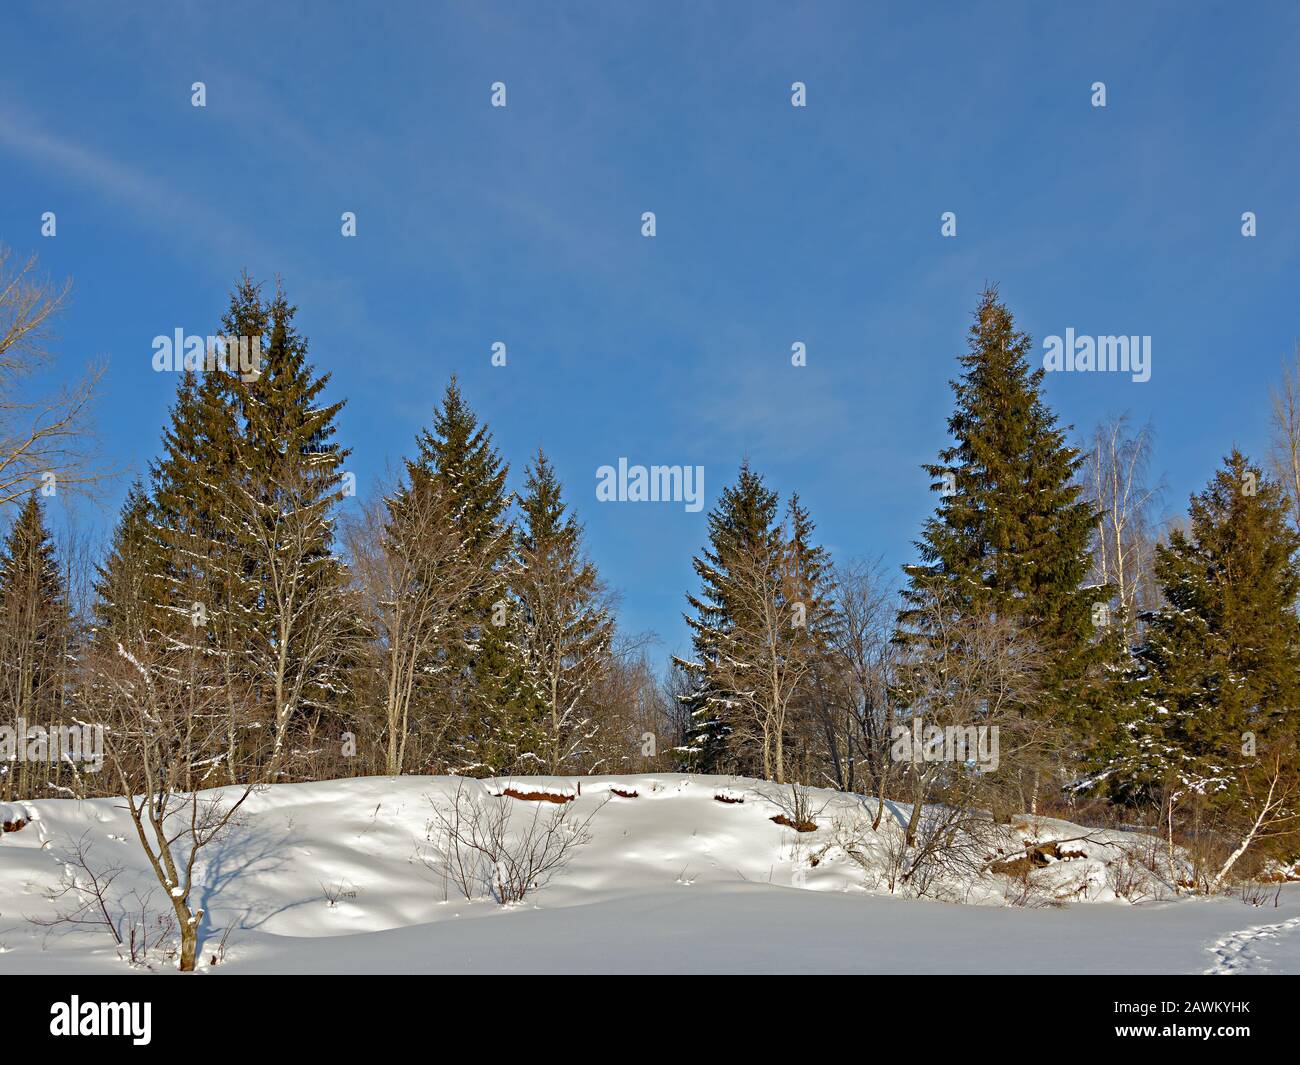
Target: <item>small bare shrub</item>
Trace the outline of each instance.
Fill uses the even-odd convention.
[[[328,885],[321,881],[320,885],[328,907],[334,909],[341,900],[355,900],[358,893],[357,889],[349,886],[345,880],[341,879],[335,884]]]
[[[147,965],[151,955],[161,952],[167,958],[176,955],[173,940],[177,927],[170,914],[156,912],[152,905],[153,891],[143,895],[134,890],[124,895],[114,890],[114,884],[124,869],[118,865],[100,865],[91,858],[92,845],[86,832],[58,857],[64,869],[59,882],[45,893],[46,900],[60,904],[52,918],[27,918],[34,925],[45,928],[47,937],[58,931],[102,931],[114,940],[120,957],[134,965]]]
[[[576,848],[591,841],[590,823],[608,800],[608,796],[585,819],[577,820],[568,804],[552,806],[544,817],[540,803],[516,816],[521,807],[518,802],[468,791],[466,781],[460,780],[449,807],[430,796],[433,815],[425,835],[432,848],[416,853],[422,863],[455,886],[468,901],[488,894],[503,905],[522,901],[528,893],[542,886],[566,866]]]
[[[879,864],[873,862],[869,853],[872,841],[879,839],[878,835],[871,827],[871,820],[862,816],[849,815],[835,818],[829,830],[829,837],[812,856],[814,866],[820,863],[832,849],[838,849],[871,876],[879,875]]]
[[[233,920],[225,929],[219,941],[216,949],[210,956],[210,963],[213,967],[224,962],[226,958],[228,941],[231,934],[235,927],[235,923]]]
[[[811,789],[804,784],[790,783],[788,790],[780,790],[772,794],[763,795],[779,809],[779,814],[771,820],[800,832],[809,832],[817,830],[816,818],[825,810],[827,803],[814,806],[811,796]]]
[[[1022,908],[1060,907],[1064,905],[1064,900],[1054,895],[1049,889],[1034,878],[1032,869],[1026,868],[1018,876],[1011,878],[1004,896],[1007,906]]]
[[[926,806],[919,816],[913,816],[914,836],[910,848],[905,842],[898,882],[905,893],[914,897],[926,897],[955,902],[965,902],[973,885],[986,874],[988,854],[1005,831],[990,819],[955,806]]]
[[[1242,902],[1256,908],[1262,908],[1270,905],[1275,908],[1280,905],[1281,882],[1270,883],[1257,880],[1242,881],[1240,890]]]

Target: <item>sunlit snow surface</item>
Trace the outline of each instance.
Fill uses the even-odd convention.
[[[1237,898],[1131,903],[1115,898],[1112,860],[1124,844],[1140,845],[1142,837],[1089,831],[1060,821],[1037,821],[1024,827],[1038,841],[1089,836],[1060,848],[1083,855],[1037,872],[1052,892],[1073,899],[1066,907],[1022,908],[1006,905],[999,893],[1006,878],[989,877],[971,888],[969,906],[891,896],[882,879],[887,841],[908,809],[887,810],[879,832],[867,835],[867,869],[831,844],[835,823],[874,815],[875,802],[831,792],[814,792],[819,831],[800,834],[773,824],[775,786],[729,777],[659,775],[581,778],[525,778],[465,784],[484,802],[516,803],[515,818],[548,817],[556,807],[491,796],[509,782],[522,791],[570,794],[582,784],[570,815],[591,820],[592,842],[576,850],[568,866],[521,904],[504,907],[487,898],[468,902],[427,863],[432,798],[445,803],[458,782],[446,777],[369,778],[266,788],[250,798],[242,823],[204,852],[193,901],[205,909],[201,966],[206,972],[637,973],[881,972],[886,973],[1300,973],[1300,884],[1283,887],[1278,906],[1250,907]],[[131,972],[106,933],[35,925],[71,903],[46,898],[62,877],[69,845],[85,836],[93,864],[123,867],[113,886],[115,897],[152,891],[155,910],[170,909],[152,878],[121,802],[45,800],[8,806],[31,823],[0,838],[0,973]],[[610,795],[610,786],[637,793],[634,799]],[[170,971],[166,958],[154,957],[153,971]],[[211,964],[224,936],[224,959]]]

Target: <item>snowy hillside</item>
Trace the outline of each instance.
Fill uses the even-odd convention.
[[[204,910],[201,970],[217,972],[1300,972],[1300,884],[1282,889],[1279,906],[1178,899],[1142,864],[1156,842],[1133,834],[1093,831],[1058,821],[1020,822],[1006,838],[1003,854],[986,854],[990,872],[961,884],[928,883],[924,899],[899,881],[893,860],[909,810],[887,806],[878,831],[870,827],[876,803],[829,791],[810,794],[816,830],[799,832],[771,820],[789,813],[788,790],[736,778],[658,775],[462,782],[478,811],[508,810],[514,836],[565,811],[562,838],[585,820],[591,841],[570,847],[566,862],[521,902],[501,906],[483,882],[468,901],[445,866],[445,833],[434,810],[450,811],[458,781],[451,778],[376,778],[275,786],[252,795],[240,823],[203,853],[195,900]],[[118,928],[154,928],[161,943],[136,970],[169,971],[166,930],[156,919],[169,909],[144,860],[125,810],[112,800],[60,800],[4,805],[0,816],[10,830],[0,834],[0,973],[126,972],[132,968],[105,928],[60,922],[92,897],[72,857],[80,844],[89,870],[110,884],[104,898]],[[962,897],[974,906],[933,900]],[[527,799],[499,795],[507,787]]]

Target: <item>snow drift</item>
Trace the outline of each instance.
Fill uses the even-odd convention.
[[[1300,971],[1300,887],[1283,887],[1277,908],[1255,909],[1236,901],[1179,899],[1160,870],[1159,841],[1140,834],[1093,830],[1061,821],[1026,817],[980,844],[982,872],[946,881],[942,869],[921,887],[901,882],[898,858],[908,807],[889,804],[874,831],[875,801],[830,791],[810,791],[807,810],[816,829],[801,832],[773,820],[790,812],[789,789],[751,780],[671,774],[577,778],[369,778],[265,787],[250,798],[238,823],[202,854],[195,902],[203,909],[200,969],[207,972],[1099,972]],[[23,826],[0,836],[0,972],[170,972],[165,906],[120,801],[29,801],[0,808],[0,819]],[[435,811],[451,809],[458,788],[485,809],[512,803],[512,832],[559,815],[587,824],[590,842],[581,842],[520,902],[502,906],[491,894],[491,877],[467,900],[445,865],[445,840]],[[103,882],[107,915],[123,933],[137,927],[158,940],[133,962],[103,924],[67,922],[68,915],[96,900],[76,851]]]

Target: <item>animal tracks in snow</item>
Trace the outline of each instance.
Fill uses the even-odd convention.
[[[1208,975],[1227,975],[1263,972],[1269,969],[1267,956],[1262,954],[1258,948],[1289,934],[1300,934],[1300,916],[1279,923],[1253,926],[1224,936],[1207,948],[1214,958],[1214,964],[1204,972]]]

